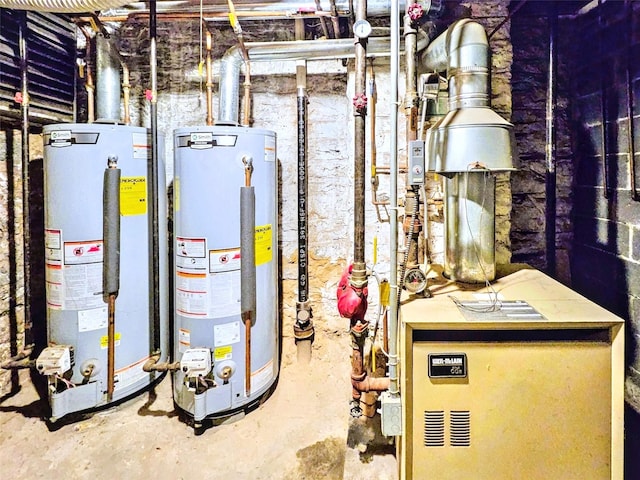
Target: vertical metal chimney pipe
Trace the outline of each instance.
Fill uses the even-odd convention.
[[[117,122],[120,118],[120,66],[119,57],[111,40],[105,37],[101,34],[96,34],[96,64],[97,68],[96,91],[97,102],[96,107],[96,119]]]

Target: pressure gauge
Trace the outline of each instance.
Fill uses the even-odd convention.
[[[425,274],[421,269],[417,268],[412,268],[406,272],[404,280],[404,288],[411,293],[415,294],[423,292],[427,286],[427,278]]]
[[[353,24],[353,31],[356,37],[362,39],[368,38],[372,31],[371,25],[368,21],[364,19],[360,19]]]

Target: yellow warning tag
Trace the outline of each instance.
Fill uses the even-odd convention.
[[[174,207],[176,211],[180,211],[180,181],[179,177],[175,177],[173,183],[173,195]]]
[[[232,346],[230,345],[228,346],[218,347],[214,349],[214,359],[215,361],[219,361],[232,358]]]
[[[390,291],[389,282],[386,280],[384,280],[380,282],[379,289],[379,293],[380,301],[382,306],[387,307],[389,306]]]
[[[129,216],[146,214],[147,210],[147,190],[146,177],[142,176],[137,177],[122,177],[120,184],[120,212],[122,216]]]
[[[255,262],[256,266],[271,262],[273,258],[272,226],[270,223],[266,225],[258,226],[255,227]]]
[[[100,337],[100,343],[101,349],[105,349],[108,348],[108,337],[107,335]],[[115,346],[118,346],[120,342],[121,337],[121,333],[116,331],[115,336]]]

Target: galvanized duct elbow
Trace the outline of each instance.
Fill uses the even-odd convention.
[[[425,68],[431,71],[441,72],[446,70],[449,83],[449,109],[453,110],[465,107],[478,107],[489,106],[489,86],[490,52],[486,33],[483,26],[466,18],[454,23],[431,43],[421,56],[421,60]]]
[[[271,61],[322,60],[354,57],[353,38],[330,40],[277,42],[264,42],[246,43],[245,45],[250,61]],[[240,73],[243,62],[242,55],[239,48],[235,46],[227,50],[221,61],[220,68],[219,103],[219,112],[216,124],[238,125],[239,109]],[[390,51],[390,39],[386,37],[373,37],[368,40],[367,47],[367,56],[388,56]],[[426,47],[429,41],[425,34],[418,39],[417,51],[420,51]]]
[[[489,82],[490,62],[490,53],[487,36],[483,26],[468,19],[464,19],[454,23],[428,46],[421,58],[421,62],[426,69],[438,72],[446,70],[449,87],[449,112],[430,128],[427,135],[427,148],[430,171],[451,173],[468,171],[471,167],[488,169],[493,171],[512,170],[515,156],[513,126],[490,108],[490,86]]]
[[[77,13],[90,12],[121,7],[131,2],[120,0],[7,0],[2,2],[2,7],[5,8],[20,10],[27,10],[56,13]]]

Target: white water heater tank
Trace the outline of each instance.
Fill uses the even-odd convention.
[[[181,361],[181,369],[174,373],[174,400],[178,407],[198,421],[209,418],[226,416],[261,399],[276,381],[279,369],[278,242],[276,137],[273,131],[233,126],[183,127],[174,131],[174,242],[175,274],[175,324],[174,361]],[[251,184],[255,192],[255,235],[256,313],[248,336],[241,315],[241,189],[246,185],[246,166],[252,164]],[[211,364],[202,360],[203,347],[211,357]],[[210,371],[202,370],[204,365],[210,365]]]
[[[41,369],[55,372],[50,377],[49,397],[53,419],[69,413],[103,406],[139,392],[153,381],[158,373],[143,372],[142,366],[156,347],[150,331],[154,316],[151,289],[149,223],[147,189],[147,167],[150,155],[150,137],[146,128],[119,125],[95,124],[58,124],[44,127],[45,227],[45,257],[48,342],[51,347],[66,346],[72,355],[59,354],[60,358],[72,358],[71,370],[61,371],[68,367],[56,368],[57,362],[44,355]],[[117,166],[120,170],[120,287],[115,303],[115,341],[114,390],[110,400],[107,396],[108,309],[103,289],[103,180],[108,157],[117,158]],[[157,232],[160,250],[159,267],[159,330],[156,334],[163,360],[167,356],[169,345],[167,209],[164,160],[161,155],[158,164],[158,184],[159,226]],[[159,151],[163,152],[163,140],[160,136]]]

